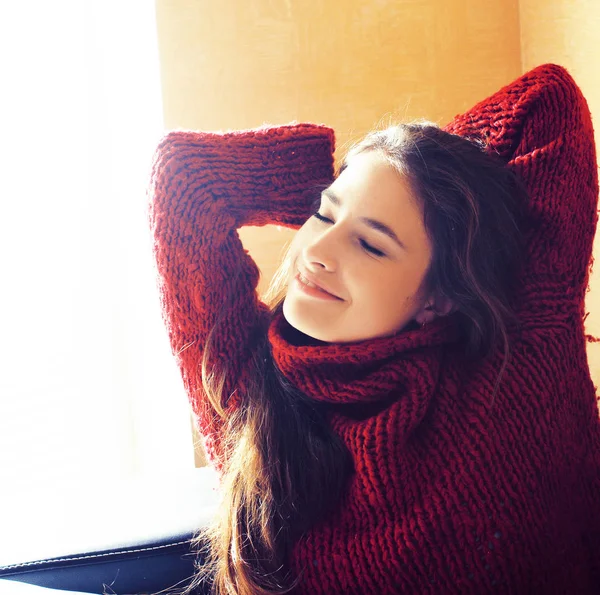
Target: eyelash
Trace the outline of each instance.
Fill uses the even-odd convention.
[[[363,248],[368,252],[376,256],[382,257],[386,255],[379,250],[369,245],[368,243],[361,239],[360,242]],[[312,214],[314,217],[323,222],[328,223],[328,222],[333,223],[333,221],[317,212]]]

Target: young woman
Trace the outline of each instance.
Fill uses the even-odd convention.
[[[595,392],[588,369],[583,321],[590,258],[597,217],[598,178],[592,126],[586,101],[570,75],[558,65],[545,65],[532,70],[441,129],[428,123],[403,124],[368,136],[349,153],[336,177],[333,171],[333,131],[321,126],[302,124],[227,133],[172,131],[160,142],[153,165],[150,212],[166,325],[209,456],[221,475],[222,510],[213,527],[198,537],[203,556],[195,585],[219,594],[294,593],[327,594],[444,593],[597,593],[600,586],[600,427]],[[259,270],[241,245],[237,228],[271,223],[299,228],[264,304],[256,294]]]

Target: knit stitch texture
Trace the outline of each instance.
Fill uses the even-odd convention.
[[[266,320],[274,361],[288,379],[312,398],[331,403],[330,423],[352,454],[356,472],[336,513],[305,535],[295,546],[291,562],[294,573],[304,573],[298,593],[316,594],[578,594],[600,593],[600,433],[596,395],[587,364],[583,317],[592,246],[597,220],[598,175],[592,124],[587,103],[568,71],[550,63],[530,71],[446,125],[447,132],[481,139],[522,177],[528,189],[526,252],[519,280],[516,303],[520,326],[509,329],[512,356],[493,404],[491,398],[503,358],[501,346],[484,362],[467,362],[456,344],[457,330],[452,316],[438,319],[428,327],[350,344],[297,345],[289,340],[289,326],[282,315],[268,321],[268,310],[255,293],[260,272],[242,245],[236,230],[245,225],[277,224],[297,228],[308,218],[311,204],[306,188],[332,182],[334,134],[328,127],[301,124],[225,133],[172,131],[162,139],[155,154],[150,187],[150,214],[164,315],[172,347],[212,462],[221,469],[220,420],[204,398],[199,374],[203,345],[212,326],[220,320],[216,343],[217,354],[231,363],[231,392],[251,352],[253,331]]]

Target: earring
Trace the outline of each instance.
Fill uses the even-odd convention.
[[[431,305],[425,307],[425,310],[432,311],[435,313],[434,307]],[[427,322],[425,319],[421,324],[421,329],[423,329],[426,327],[427,323]]]

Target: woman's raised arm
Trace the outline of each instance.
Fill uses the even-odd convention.
[[[540,286],[580,306],[583,302],[588,279],[588,268],[597,221],[598,169],[591,117],[587,103],[576,83],[563,67],[552,64],[545,64],[534,69],[456,118],[444,128],[448,131],[463,136],[484,139],[492,152],[498,153],[524,180],[530,195],[530,203],[527,207],[527,278],[536,278]]]
[[[203,393],[201,373],[203,350],[208,336],[213,328],[211,365],[223,360],[230,371],[225,394],[230,394],[236,387],[236,381],[253,348],[253,333],[258,330],[268,314],[267,306],[259,300],[256,290],[260,270],[242,246],[237,229],[245,225],[259,226],[271,223],[293,227],[300,226],[310,214],[310,207],[315,195],[310,190],[330,183],[333,176],[333,131],[325,127],[308,124],[293,125],[227,133],[210,133],[187,131],[171,131],[160,142],[154,156],[149,192],[149,212],[159,279],[161,302],[172,350],[177,359],[188,395],[199,422],[210,459],[219,458],[219,432],[221,421]]]

